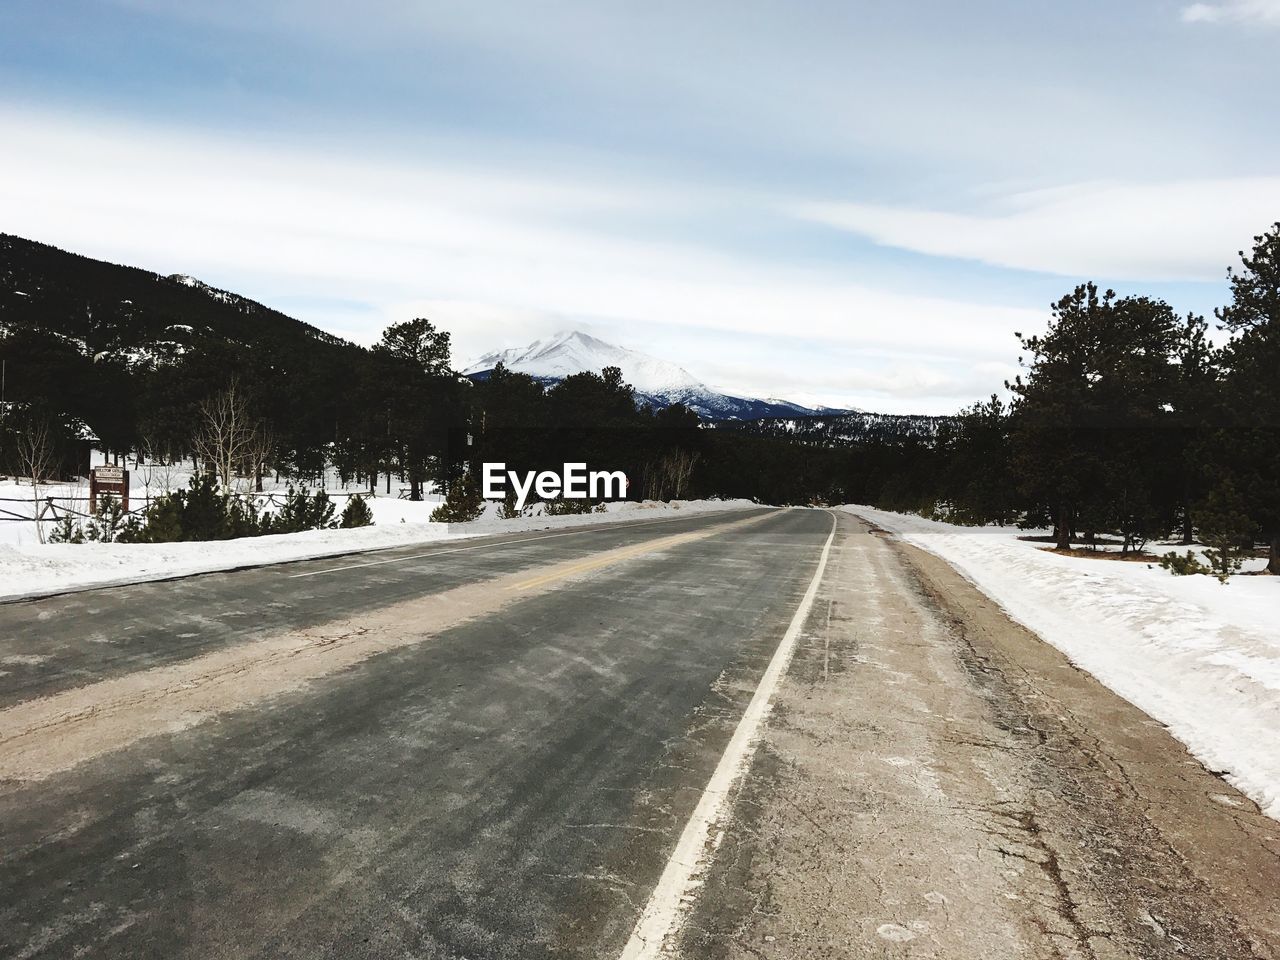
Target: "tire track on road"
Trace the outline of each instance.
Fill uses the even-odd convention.
[[[0,781],[36,781],[149,736],[182,730],[224,713],[240,709],[357,664],[380,653],[424,641],[452,627],[609,566],[750,526],[778,514],[774,511],[607,551],[589,561],[574,560],[548,566],[543,574],[531,580],[528,571],[473,583],[437,594],[393,604],[361,616],[220,649],[186,661],[140,671],[27,702],[0,711]]]

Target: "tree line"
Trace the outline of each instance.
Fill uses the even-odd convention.
[[[1280,226],[1277,222],[1229,272],[1230,302],[1214,313],[1226,341],[1215,346],[1206,317],[1179,314],[1165,301],[1140,295],[1122,297],[1086,282],[1053,304],[1045,332],[1017,335],[1024,371],[1007,384],[1008,400],[995,395],[955,415],[920,424],[850,432],[838,417],[799,433],[803,442],[847,451],[846,463],[829,463],[840,495],[853,501],[970,524],[998,523],[1051,528],[1056,549],[1114,536],[1124,552],[1139,550],[1150,540],[1170,537],[1209,544],[1222,569],[1230,573],[1260,540],[1268,551],[1268,571],[1280,575]]]

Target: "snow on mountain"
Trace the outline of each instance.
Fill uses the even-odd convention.
[[[485,355],[462,372],[467,376],[492,370],[501,361],[510,371],[525,373],[543,380],[560,380],[572,374],[586,371],[597,372],[610,365],[621,368],[625,380],[639,392],[647,394],[661,394],[706,387],[678,365],[632,350],[608,343],[578,331],[569,331],[538,341],[524,348],[515,348]]]
[[[555,383],[577,372],[599,372],[607,366],[620,367],[624,381],[635,387],[638,401],[660,409],[680,402],[709,420],[757,419],[764,417],[810,415],[819,410],[783,400],[739,397],[716,391],[676,364],[637,351],[611,344],[579,331],[566,331],[523,347],[487,354],[466,367],[462,372],[474,380],[483,380],[500,362],[509,370],[526,374],[546,384]]]

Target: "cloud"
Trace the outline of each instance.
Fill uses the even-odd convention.
[[[770,177],[804,157],[806,174],[824,172],[840,183],[850,163],[915,192],[938,170],[1004,178],[1139,175],[1155,166],[1213,164],[1231,151],[1269,145],[1274,139],[1250,125],[1223,121],[1241,108],[1230,102],[1227,74],[1199,57],[1158,49],[1146,33],[1126,33],[1121,16],[1083,52],[1071,41],[1079,22],[1114,12],[1104,0],[1082,0],[1074,4],[971,5],[935,0],[912,4],[860,4],[828,0],[798,5],[734,0],[640,4],[563,1],[533,5],[517,0],[463,4],[446,0],[370,0],[355,7],[339,0],[113,0],[165,29],[197,28],[200,35],[189,56],[196,77],[212,33],[231,47],[256,40],[255,58],[219,65],[217,84],[228,74],[261,84],[260,50],[279,58],[282,74],[308,76],[308,91],[284,82],[266,92],[306,100],[327,94],[325,112],[340,111],[352,92],[389,73],[395,80],[360,98],[362,124],[378,118],[401,128],[407,115],[426,125],[459,111],[476,130],[494,121],[596,148],[618,148],[650,160],[714,162],[729,174]],[[362,58],[359,70],[315,69],[316,57]],[[1062,130],[1107,129],[1106,136],[1062,136]],[[193,82],[185,70],[173,80],[178,90]],[[1260,83],[1270,76],[1268,63],[1255,71]],[[1234,75],[1248,62],[1235,60]]]
[[[1280,27],[1280,0],[1229,0],[1219,4],[1196,3],[1182,9],[1181,18],[1184,22],[1193,23],[1205,22],[1212,23],[1225,21],[1247,23],[1258,23]]]
[[[792,362],[783,349],[769,366],[759,365],[759,358],[730,356],[728,362],[718,357],[708,358],[700,368],[707,382],[728,393],[749,393],[783,398],[811,406],[822,405],[898,413],[952,413],[994,393],[1004,395],[1003,383],[1020,371],[1016,364],[1000,362],[974,362],[925,359],[903,356],[878,357],[854,351],[833,356],[809,357],[803,362]]]
[[[1042,311],[906,293],[848,282],[837,268],[805,268],[681,238],[679,218],[711,216],[695,205],[700,190],[577,176],[564,182],[501,169],[458,169],[428,161],[394,162],[314,153],[302,145],[286,149],[231,144],[195,133],[142,125],[122,125],[0,109],[0,124],[23,149],[0,154],[0,208],[5,211],[5,230],[93,256],[169,272],[186,272],[269,303],[290,296],[370,305],[363,327],[352,329],[363,315],[344,306],[330,320],[321,307],[301,317],[371,342],[384,324],[424,312],[452,331],[458,357],[466,357],[571,325],[591,324],[602,334],[627,343],[633,331],[657,325],[667,329],[668,358],[699,374],[709,344],[751,336],[758,364],[775,355],[778,344],[799,345],[812,362],[836,345],[864,353],[894,350],[920,365],[1008,357],[1012,331],[1043,322]],[[657,239],[643,240],[617,228],[614,216],[659,216],[671,210],[678,224]],[[768,207],[770,200],[745,196],[739,202]],[[850,377],[849,389],[867,384]]]
[[[1095,183],[1017,194],[995,203],[991,212],[976,214],[838,202],[806,202],[788,207],[796,217],[865,235],[879,244],[931,255],[977,261],[997,266],[1066,276],[1124,280],[1197,281],[1220,280],[1237,252],[1280,214],[1280,176],[1229,179],[1193,180],[1159,184]]]

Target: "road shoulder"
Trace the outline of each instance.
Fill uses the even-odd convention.
[[[870,535],[861,521],[843,517],[828,573],[750,773],[680,942],[684,955],[704,957],[1280,957],[1280,825],[1261,814],[1253,803],[1204,768],[1160,726],[1005,616],[995,604],[935,556]]]

